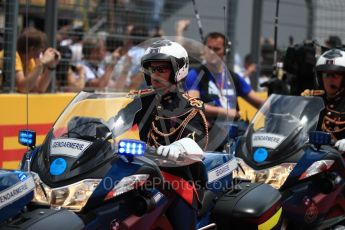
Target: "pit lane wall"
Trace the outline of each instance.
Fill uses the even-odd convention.
[[[0,104],[1,108],[0,117],[0,168],[13,169],[17,169],[20,161],[27,148],[18,143],[18,131],[21,129],[27,129],[35,130],[37,135],[36,141],[37,145],[42,143],[46,134],[52,126],[54,122],[69,102],[74,98],[75,94],[73,93],[58,93],[54,94],[31,94],[27,96],[26,94],[0,94]],[[247,116],[250,120],[257,110],[241,99],[239,99],[239,104],[243,118]],[[259,95],[263,98],[267,97],[266,93],[262,93]]]

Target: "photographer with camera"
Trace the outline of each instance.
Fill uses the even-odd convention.
[[[15,80],[17,88],[17,91],[22,93],[31,92],[42,93],[46,92],[49,85],[51,81],[50,72],[54,70],[60,59],[60,53],[55,49],[50,47],[45,50],[47,41],[46,35],[42,32],[34,28],[26,28],[19,36],[17,40],[17,46],[16,59],[15,74],[16,72]],[[4,68],[3,67],[3,62],[4,52],[1,50],[0,55],[1,64],[0,62],[0,69]],[[10,77],[9,75],[4,77]]]
[[[64,92],[78,92],[82,90],[85,86],[85,73],[84,69],[81,65],[74,63],[71,59],[73,54],[69,46],[58,46],[58,48],[57,48],[61,55],[61,59],[59,63],[56,68],[56,85],[58,86],[58,90]]]
[[[105,88],[114,84],[113,80],[111,78],[114,68],[117,62],[119,57],[118,50],[115,50],[110,57],[111,58],[106,58],[107,54],[106,43],[104,38],[100,36],[90,37],[84,40],[82,49],[83,53],[83,59],[80,64],[84,70],[85,74],[85,86],[93,90],[101,90]]]
[[[325,46],[321,46],[317,41],[313,40],[307,40],[300,44],[295,44],[294,46],[290,46],[287,50],[284,57],[284,69],[287,73],[286,84],[289,84],[290,90],[289,94],[294,95],[299,95],[306,89],[310,89],[314,88],[314,70],[316,62],[318,57],[325,52],[330,49],[338,48],[342,48],[342,43],[341,39],[337,36],[331,35],[325,42]]]

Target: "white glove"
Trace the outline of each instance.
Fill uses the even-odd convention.
[[[203,151],[199,146],[193,139],[189,138],[183,138],[177,141],[176,141],[169,145],[165,146],[159,146],[157,150],[157,154],[167,158],[171,160],[176,161],[180,155],[188,155],[188,158],[190,158],[194,161],[202,161]]]
[[[345,151],[345,139],[340,139],[342,140],[338,140],[335,144],[335,147],[337,147],[339,151]]]

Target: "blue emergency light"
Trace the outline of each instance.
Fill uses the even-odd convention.
[[[122,139],[124,140],[120,140],[118,146],[118,152],[120,155],[131,156],[143,156],[145,152],[146,148],[146,143],[142,141],[138,140],[128,139]]]
[[[19,132],[18,139],[19,143],[25,146],[29,146],[30,147],[35,146],[36,142],[36,132],[31,130],[20,130]]]

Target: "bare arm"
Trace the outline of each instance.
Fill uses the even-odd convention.
[[[183,36],[184,33],[187,29],[190,23],[190,20],[188,19],[180,19],[182,20],[178,20],[176,23],[175,31],[176,41],[177,42],[181,44],[185,43],[184,42],[183,38],[184,34]]]
[[[123,65],[118,67],[123,69],[120,70],[118,77],[117,75],[116,78],[116,79],[112,87],[115,89],[120,90],[124,90],[128,88],[127,83],[128,72],[132,63],[132,61],[131,57],[127,54],[126,54],[122,57],[124,58]],[[141,74],[140,76],[142,76]]]
[[[259,97],[259,96],[255,91],[251,90],[245,97],[244,95],[244,98],[247,102],[253,106],[258,109],[264,104],[265,100]]]
[[[85,86],[85,72],[83,67],[81,66],[77,66],[76,69],[76,73],[74,73],[69,67],[68,72],[67,78],[68,86],[74,91],[78,91],[82,90]],[[78,76],[75,76],[76,75]]]
[[[95,78],[91,80],[88,81],[88,86],[90,87],[99,88],[103,88],[107,86],[110,80],[112,73],[113,69],[113,65],[111,66],[109,65],[105,67],[105,73],[99,78]]]
[[[108,86],[113,87],[114,83],[111,79],[112,77],[114,68],[120,57],[123,49],[122,47],[118,47],[112,54],[111,57],[111,61],[107,63],[105,68],[105,72],[100,78],[96,78],[89,81],[88,82],[88,86],[94,87],[97,88],[103,88]]]
[[[220,116],[225,118],[227,117],[233,119],[233,118],[237,118],[240,116],[236,109],[227,109],[222,107],[218,107],[213,105],[207,104],[205,104],[205,112],[206,116],[213,117],[215,117]],[[189,96],[193,97],[200,98],[200,92],[197,90],[189,90],[188,93]]]
[[[48,87],[51,82],[51,70],[50,70],[46,68],[45,67],[43,72],[39,77],[36,86],[35,91],[39,93],[43,93],[47,91]]]
[[[190,23],[190,20],[188,19],[180,19],[182,20],[178,20],[176,24],[176,31],[175,35],[178,37],[183,37],[184,30],[185,31],[186,31]]]
[[[36,91],[40,93],[42,93],[46,92],[49,85],[51,81],[51,71],[56,68],[57,63],[58,64],[61,57],[60,53],[55,49],[53,48],[48,48],[43,54],[41,58],[40,57],[40,62],[47,68],[44,68],[43,74],[40,75],[36,86],[37,87]]]
[[[205,104],[205,112],[206,116],[210,116],[214,117],[219,116],[225,118],[231,118],[229,119],[239,118],[240,116],[236,109],[233,109],[214,106],[209,104]]]
[[[59,61],[60,55],[58,51],[52,48],[48,48],[43,54],[41,58],[36,61],[36,65],[34,69],[29,73],[25,76],[23,71],[18,71],[16,74],[16,80],[17,90],[20,92],[25,93],[29,91],[33,90],[37,92],[42,93],[46,91],[49,85],[51,80],[49,74],[50,76],[50,71],[47,67],[51,68],[55,68],[55,67]]]
[[[30,91],[35,88],[37,82],[39,77],[43,72],[44,67],[42,63],[40,62],[39,61],[34,69],[34,70],[25,77],[24,73],[25,72],[21,71],[16,72],[16,81],[17,91],[23,93]]]

